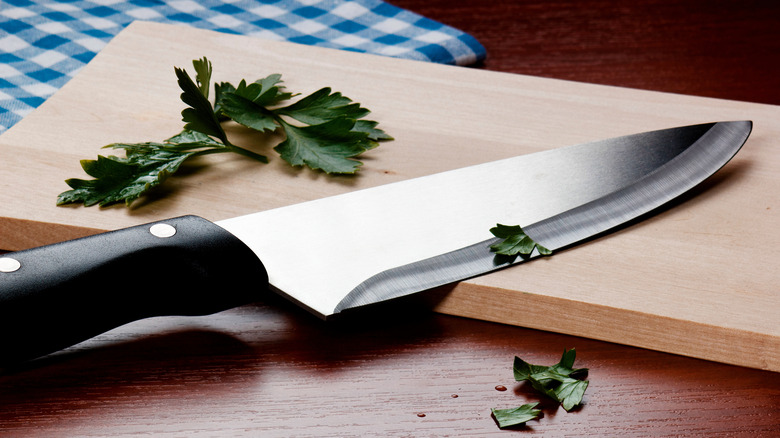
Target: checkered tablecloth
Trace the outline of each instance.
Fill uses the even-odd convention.
[[[102,0],[84,1],[62,0],[0,0],[0,133],[5,131],[44,101],[71,78],[103,48],[117,33],[134,20],[141,20],[172,23],[256,37],[412,59],[451,64],[467,65],[484,59],[485,50],[473,37],[453,28],[378,0],[171,0]]]

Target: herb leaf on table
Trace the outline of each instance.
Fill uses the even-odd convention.
[[[492,413],[498,424],[499,428],[504,428],[523,424],[531,420],[538,419],[541,412],[539,409],[534,409],[539,403],[531,403],[529,404],[525,404],[519,407],[506,409],[491,409]]]
[[[515,356],[513,369],[515,380],[520,381],[527,381],[537,390],[562,404],[563,408],[568,411],[580,404],[589,382],[576,378],[583,376],[587,373],[587,368],[574,369],[573,366],[576,355],[576,351],[572,348],[571,350],[565,350],[559,363],[549,366],[532,365]]]

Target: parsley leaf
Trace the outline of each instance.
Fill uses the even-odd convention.
[[[540,245],[528,236],[525,233],[520,226],[510,226],[497,224],[497,226],[490,229],[491,233],[495,236],[505,240],[490,246],[490,249],[500,255],[510,256],[523,255],[530,255],[536,247],[540,255],[551,255],[552,251]]]
[[[377,146],[379,141],[393,139],[383,131],[376,128],[377,122],[359,119],[368,115],[370,111],[338,92],[332,92],[330,88],[323,88],[285,107],[273,108],[279,101],[293,97],[290,93],[282,92],[280,75],[272,75],[249,86],[242,82],[232,91],[219,90],[222,97],[219,102],[221,112],[244,126],[263,132],[281,129],[286,139],[274,148],[284,160],[293,166],[305,166],[331,174],[352,174],[363,164],[353,158]],[[226,90],[233,86],[228,84],[222,86]],[[292,119],[300,124],[293,124]]]
[[[275,121],[273,113],[267,110],[260,104],[255,102],[254,98],[261,101],[265,98],[264,94],[256,95],[254,91],[245,86],[243,81],[235,91],[224,94],[220,101],[220,109],[221,113],[232,119],[237,123],[261,132],[274,131],[279,127]]]
[[[238,123],[261,132],[272,131],[278,128],[277,117],[274,112],[266,108],[293,97],[293,93],[283,92],[283,88],[280,84],[282,75],[274,74],[247,85],[243,79],[236,88],[228,83],[219,84],[219,95],[218,102],[220,112]]]
[[[587,368],[576,369],[572,368],[576,355],[575,349],[565,350],[559,363],[551,366],[532,365],[515,356],[513,369],[515,380],[520,381],[529,381],[534,388],[562,404],[565,410],[569,411],[580,403],[589,382],[575,378],[578,376],[586,374]]]
[[[124,201],[127,206],[175,173],[185,161],[196,156],[227,152],[236,153],[264,163],[268,162],[268,157],[230,143],[222,124],[223,120],[231,120],[260,132],[283,131],[286,139],[274,148],[284,159],[294,166],[306,165],[315,170],[320,169],[327,173],[355,173],[362,163],[353,158],[378,146],[377,142],[394,139],[376,126],[376,121],[359,120],[370,112],[338,92],[331,92],[330,88],[323,88],[296,102],[283,107],[278,106],[298,95],[284,90],[280,74],[273,74],[251,83],[241,79],[238,86],[225,82],[214,84],[214,106],[209,100],[209,91],[211,86],[212,64],[204,57],[192,62],[196,75],[194,81],[184,69],[173,67],[181,92],[180,98],[188,106],[181,112],[184,131],[162,142],[128,143],[114,143],[104,147],[125,151],[125,158],[99,155],[97,160],[81,160],[83,171],[96,179],[88,180],[73,178],[65,181],[72,189],[58,195],[57,204],[82,203],[86,206],[97,205],[103,206]]]
[[[319,90],[289,106],[280,108],[276,112],[279,114],[289,116],[303,123],[314,125],[326,122],[338,117],[346,117],[357,120],[367,115],[369,111],[338,92],[331,93],[331,89],[326,87]]]
[[[525,404],[517,408],[503,409],[491,409],[492,413],[498,424],[499,428],[504,428],[518,425],[526,423],[527,421],[539,418],[541,410],[537,409],[534,409],[539,403],[532,403],[530,404]]]
[[[112,156],[105,157],[99,155],[97,160],[81,160],[81,166],[87,174],[96,178],[95,180],[69,179],[65,182],[73,189],[60,194],[57,201],[57,205],[61,205],[75,202],[83,202],[86,207],[98,204],[102,206],[125,200],[128,205],[148,190],[160,184],[179,168],[182,162],[188,158],[192,153],[167,153],[154,145],[149,144],[149,150],[157,149],[154,158],[144,159],[139,159],[140,154],[132,158],[125,159]]]
[[[233,85],[227,82],[223,82],[214,84],[215,98],[214,111],[217,116],[221,120],[227,120],[230,118],[225,115],[223,108],[222,108],[225,96],[231,93],[234,93],[236,89]]]
[[[86,173],[96,179],[92,180],[69,179],[65,182],[73,189],[59,194],[57,205],[79,202],[83,202],[85,206],[99,205],[103,206],[123,201],[128,205],[151,189],[161,184],[172,174],[176,172],[184,161],[194,156],[228,151],[223,145],[201,133],[190,131],[185,131],[163,143],[154,143],[150,142],[133,144],[115,143],[104,147],[125,150],[126,158],[98,156],[98,160],[82,160],[81,165]]]
[[[393,140],[393,138],[382,130],[380,129],[376,129],[378,122],[366,120],[357,120],[353,126],[352,131],[368,133],[368,139],[376,142],[380,141]],[[373,143],[373,147],[379,146],[377,143]]]
[[[203,88],[196,85],[185,71],[176,67],[174,68],[182,93],[180,96],[181,100],[189,106],[181,112],[183,121],[186,123],[183,129],[193,131],[200,132],[207,135],[216,137],[224,143],[227,143],[227,137],[211,105],[206,96],[202,92]],[[204,80],[204,78],[199,78],[198,81]]]
[[[212,65],[205,57],[199,60],[193,60],[193,66],[196,72],[196,79],[199,91],[208,100],[209,94],[210,83],[212,72]]]
[[[284,160],[294,166],[306,165],[313,169],[320,169],[328,173],[354,173],[362,163],[352,158],[374,147],[375,143],[368,138],[368,132],[353,131],[356,120],[344,117],[340,117],[317,125],[298,127],[283,121],[282,125],[287,138],[280,144],[274,148]]]

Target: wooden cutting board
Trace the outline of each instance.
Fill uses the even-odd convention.
[[[215,220],[516,155],[637,132],[721,120],[754,120],[754,130],[745,147],[732,162],[678,205],[636,225],[550,257],[443,288],[436,308],[439,312],[576,335],[750,367],[780,371],[780,274],[776,268],[780,259],[780,107],[634,90],[431,64],[256,39],[169,25],[135,22],[112,41],[97,57],[47,102],[0,137],[0,249],[15,250],[183,214],[195,214]],[[333,177],[284,165],[263,138],[231,130],[235,142],[273,157],[267,166],[239,157],[210,157],[187,169],[187,177],[172,177],[159,192],[129,207],[55,207],[56,196],[67,188],[64,179],[84,176],[78,160],[95,158],[102,146],[114,142],[160,141],[181,130],[179,93],[172,67],[185,67],[192,73],[191,60],[205,56],[214,62],[214,80],[235,82],[280,72],[289,90],[306,94],[327,85],[362,103],[396,140],[366,154],[359,177]]]

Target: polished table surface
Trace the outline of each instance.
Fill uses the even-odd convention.
[[[411,437],[511,435],[576,436],[780,436],[780,375],[586,339],[435,314],[424,305],[444,289],[415,300],[403,302],[341,322],[326,324],[275,298],[208,317],[153,319],[130,324],[60,354],[0,372],[0,436],[407,436]],[[393,3],[469,32],[485,45],[489,58],[477,68],[605,84],[780,105],[780,3],[769,1],[722,2],[651,0],[628,2],[594,1],[540,1],[398,0]],[[577,347],[577,366],[590,368],[584,404],[570,413],[538,396],[531,388],[514,382],[511,367],[515,354],[532,363],[554,364],[564,349]],[[490,408],[506,408],[539,401],[545,417],[513,430],[499,430],[490,414]]]

